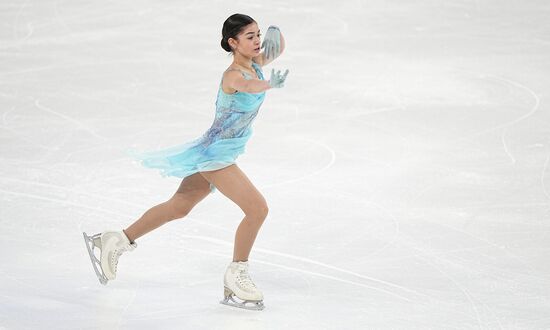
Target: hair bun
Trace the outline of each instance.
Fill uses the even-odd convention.
[[[221,42],[221,46],[225,51],[230,52],[231,52],[231,48],[228,42],[225,38],[222,38]]]

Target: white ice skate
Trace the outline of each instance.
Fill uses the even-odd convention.
[[[96,234],[92,236],[88,236],[85,232],[83,234],[86,246],[95,272],[101,284],[106,285],[109,280],[114,280],[116,277],[117,266],[119,257],[126,251],[133,251],[137,246],[136,242],[131,243],[123,231],[107,231],[105,232]],[[94,252],[94,248],[98,248],[100,251],[100,258],[97,257]]]
[[[251,310],[264,310],[263,295],[258,289],[252,281],[248,273],[248,262],[231,262],[227,269],[224,278],[224,299],[219,303],[231,306]],[[242,301],[236,301],[235,297],[236,297]]]

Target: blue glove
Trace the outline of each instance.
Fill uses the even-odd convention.
[[[261,49],[265,48],[264,52],[267,59],[273,59],[280,55],[280,31],[278,27],[273,25],[268,27],[268,29],[265,35],[264,41],[262,42]]]
[[[272,69],[271,74],[269,81],[269,85],[273,88],[280,88],[284,87],[284,82],[289,72],[288,68],[282,76],[280,73],[282,71],[278,70],[275,74],[275,69]]]

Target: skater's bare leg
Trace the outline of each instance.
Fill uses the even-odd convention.
[[[262,195],[238,166],[234,164],[223,169],[214,171],[200,172],[203,177],[210,182],[215,185],[218,190],[238,205],[244,212],[245,216],[238,227],[236,232],[234,248],[233,261],[247,261],[251,250],[259,230],[268,214],[268,207],[266,201]]]
[[[184,217],[190,212],[192,208],[210,193],[210,186],[208,181],[198,173],[196,173],[183,179],[176,193],[167,201],[153,207],[147,211],[136,221],[126,229],[123,230],[131,242],[170,221]]]

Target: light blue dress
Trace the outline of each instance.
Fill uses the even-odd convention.
[[[159,169],[163,177],[171,176],[184,178],[198,172],[216,170],[235,164],[237,157],[245,151],[245,146],[253,131],[251,126],[265,97],[265,91],[260,93],[248,93],[238,91],[232,94],[224,93],[221,79],[216,101],[216,111],[214,120],[210,128],[199,138],[181,145],[150,152],[138,152],[132,149],[128,150],[128,154],[137,160],[145,167]],[[260,66],[255,63],[251,63],[259,79],[265,80]],[[252,79],[248,73],[242,72],[246,80]],[[211,192],[215,192],[215,187],[211,185]]]

